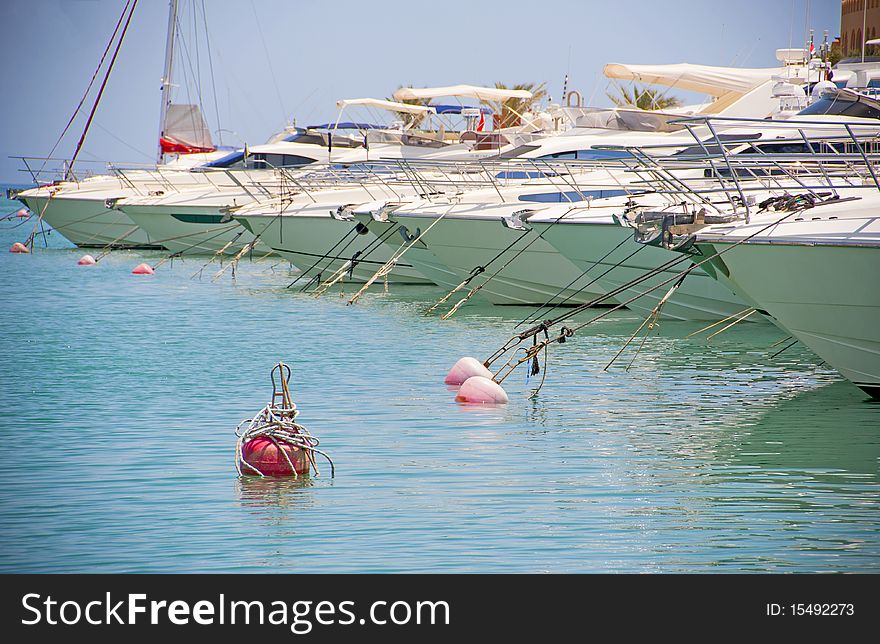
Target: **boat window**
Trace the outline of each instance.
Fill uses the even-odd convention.
[[[609,150],[585,149],[581,150],[569,151],[549,154],[538,157],[539,159],[554,160],[594,160],[617,159],[629,158],[631,156],[628,152],[621,150]]]
[[[331,145],[335,148],[352,148],[363,147],[363,142],[362,138],[334,132],[318,132],[309,130],[305,132],[298,131],[281,139],[285,142],[294,142],[304,144],[311,144],[326,147]]]
[[[222,168],[239,169],[245,167],[244,159],[244,155],[243,151],[236,151],[214,161],[203,164],[201,167],[208,168]]]
[[[624,190],[585,190],[581,191],[568,191],[562,192],[558,191],[529,194],[519,196],[519,201],[529,202],[552,203],[558,203],[584,201],[588,199],[596,199],[626,195],[628,193]]]
[[[838,97],[829,97],[823,96],[816,100],[797,115],[843,115],[853,117],[863,118],[880,119],[880,110],[860,101],[845,100]]]
[[[696,156],[701,158],[708,154],[721,154],[720,147],[715,143],[716,139],[713,137],[703,140],[702,145],[692,145],[673,154],[676,156]],[[749,134],[741,133],[739,134],[719,134],[717,140],[723,143],[730,143],[742,141],[752,141],[761,138],[762,133],[751,133]]]
[[[247,168],[258,169],[267,169],[285,167],[297,167],[314,163],[315,159],[299,155],[283,154],[255,153],[248,157],[247,164]]]
[[[503,159],[515,158],[538,149],[541,147],[537,145],[524,144],[516,147],[513,149],[497,157]]]

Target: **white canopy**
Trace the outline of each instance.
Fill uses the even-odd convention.
[[[511,98],[532,98],[532,93],[526,90],[503,89],[480,87],[468,85],[455,85],[451,86],[430,88],[401,88],[396,91],[393,96],[396,100],[421,99],[429,99],[441,97],[466,97],[481,100],[503,100]]]
[[[731,91],[744,94],[759,85],[770,80],[775,75],[784,74],[785,70],[781,68],[733,68],[708,66],[685,63],[662,65],[632,65],[613,63],[605,65],[604,70],[605,77],[626,80],[635,80],[649,84],[654,84],[678,88],[716,96],[721,96]]]
[[[427,106],[407,104],[379,99],[367,98],[357,98],[355,99],[346,99],[338,100],[336,104],[338,109],[353,105],[362,105],[395,112],[416,114],[435,113],[437,109]]]

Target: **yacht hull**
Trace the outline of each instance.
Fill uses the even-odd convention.
[[[635,279],[681,255],[658,247],[641,245],[634,241],[632,230],[613,223],[580,223],[534,224],[552,246],[586,273],[583,283],[593,280],[606,292],[617,290]],[[688,275],[661,309],[661,318],[680,320],[720,320],[746,311],[751,306],[699,267]],[[691,264],[686,261],[682,262],[633,287],[624,289],[616,296],[618,300],[627,302],[627,307],[643,315],[649,315],[675,282],[650,290],[654,286],[674,278]],[[750,315],[747,321],[761,321],[762,316]],[[632,301],[627,301],[642,293],[646,294]]]
[[[42,213],[42,219],[72,243],[83,248],[100,248],[159,249],[164,248],[150,234],[141,228],[126,213],[116,210],[108,209],[105,205],[105,196],[91,198],[72,195],[58,195],[50,199],[48,193],[37,195],[21,195],[17,198],[24,202],[32,212],[38,215]]]
[[[880,271],[880,245],[850,245],[779,243],[746,243],[735,246],[722,242],[698,244],[704,253],[725,252],[714,262],[717,270],[773,316],[779,325],[811,349],[846,378],[873,396],[880,397],[880,289],[877,284],[877,276]]]
[[[156,205],[120,204],[122,211],[153,238],[158,240],[171,252],[182,255],[208,255],[221,254],[233,256],[254,239],[254,235],[244,228],[236,221],[225,216],[217,206],[177,205],[172,206]],[[253,252],[263,254],[272,252],[270,247],[258,240]]]
[[[263,242],[302,272],[304,278],[326,280],[337,270],[354,258],[356,260],[344,278],[345,282],[362,283],[368,281],[391,256],[394,251],[391,246],[384,245],[369,229],[364,235],[354,232],[355,223],[315,213],[290,215],[257,214],[233,215],[252,234],[258,234]],[[388,282],[399,284],[428,284],[433,283],[413,267],[405,257],[396,265],[388,276]]]
[[[539,233],[534,231],[528,233],[504,227],[499,218],[471,218],[448,215],[437,223],[425,234],[423,241],[433,256],[455,274],[457,284],[472,274],[477,267],[484,266],[486,270],[469,284],[472,289],[485,283],[478,293],[485,299],[496,305],[539,305],[563,302],[569,306],[594,300],[605,293],[597,284],[578,292],[581,283],[575,282],[582,271],[570,261],[559,254],[546,240],[538,238]],[[436,221],[436,217],[405,214],[394,219],[405,226],[411,235],[424,231]]]

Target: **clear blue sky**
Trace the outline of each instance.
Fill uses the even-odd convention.
[[[607,62],[652,63],[686,62],[751,67],[774,66],[774,49],[802,45],[807,28],[815,28],[817,44],[826,28],[833,39],[839,30],[840,0],[594,0],[549,2],[509,0],[427,3],[407,1],[180,0],[182,24],[190,31],[194,10],[201,20],[202,1],[206,10],[221,126],[239,136],[227,135],[227,142],[262,142],[294,115],[299,123],[333,119],[335,99],[362,96],[385,97],[401,84],[424,86],[461,83],[482,84],[545,81],[553,97],[558,99],[566,70],[570,73],[570,89],[577,88],[594,104],[607,104],[602,67]],[[0,42],[0,71],[4,96],[0,118],[0,181],[23,181],[19,163],[7,155],[47,155],[80,98],[124,5],[124,0],[0,0],[4,37]],[[168,5],[166,0],[140,0],[81,158],[149,163],[155,153]],[[203,101],[212,131],[217,127],[205,42],[200,29],[199,52]],[[56,154],[70,157],[84,123],[84,116],[73,126]],[[195,38],[187,37],[191,64],[195,69]],[[186,102],[184,87],[177,102]]]

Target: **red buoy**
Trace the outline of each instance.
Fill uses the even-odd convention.
[[[78,265],[83,266],[91,265],[95,265],[97,260],[93,256],[86,254],[78,260]]]
[[[26,208],[22,208],[16,213],[18,218],[25,218],[29,216],[30,215],[30,211]]]
[[[11,246],[10,251],[12,253],[19,253],[23,254],[30,253],[30,251],[28,247],[20,242],[16,242]]]
[[[308,474],[310,463],[305,451],[298,447],[279,441],[277,444],[267,437],[263,436],[258,436],[243,444],[241,450],[243,461],[259,470],[264,476],[277,477],[288,477],[293,475],[290,465],[293,464],[296,475]],[[257,472],[242,463],[240,468],[243,475],[260,476]],[[286,459],[281,449],[287,454]]]
[[[154,275],[154,270],[148,263],[142,263],[137,266],[132,270],[132,274],[139,275]]]

